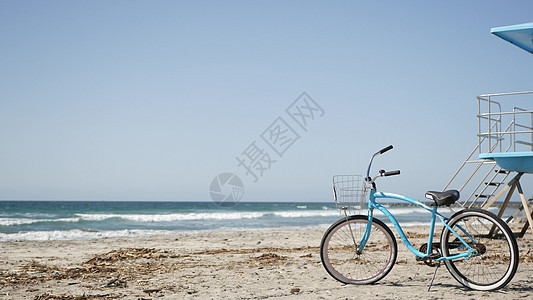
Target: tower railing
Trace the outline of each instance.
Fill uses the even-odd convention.
[[[495,98],[499,100],[503,97],[533,94],[533,91],[491,94],[482,95],[477,97],[478,103],[478,149],[479,153],[506,152],[529,151],[533,151],[533,111],[520,108],[515,106],[512,110],[507,111],[503,110],[501,103],[494,100]],[[502,131],[502,124],[507,127]]]

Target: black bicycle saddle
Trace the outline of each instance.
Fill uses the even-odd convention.
[[[432,206],[449,206],[453,204],[460,198],[460,194],[459,191],[455,190],[448,190],[443,192],[431,191],[426,192],[425,197],[434,201],[434,205],[433,203]]]

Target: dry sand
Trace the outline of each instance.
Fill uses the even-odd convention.
[[[529,233],[520,241],[521,261],[518,272],[512,281],[501,290],[490,292],[473,291],[465,288],[453,279],[444,266],[439,268],[431,292],[427,291],[434,269],[416,261],[414,257],[398,239],[399,251],[397,262],[390,274],[376,284],[359,286],[341,284],[327,274],[320,261],[319,246],[324,230],[320,229],[282,230],[215,232],[158,236],[142,238],[114,238],[84,241],[28,241],[0,243],[0,299],[213,299],[410,299],[504,299],[533,298],[533,249],[533,236]],[[409,235],[427,239],[427,235],[413,234],[421,228],[406,228]],[[414,245],[423,244],[422,239],[414,239]]]

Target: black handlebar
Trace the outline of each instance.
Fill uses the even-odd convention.
[[[400,170],[396,170],[394,171],[390,171],[382,173],[383,178],[384,177],[398,175],[400,174]]]
[[[394,146],[390,145],[382,149],[377,153],[382,154],[394,148],[392,147]]]
[[[374,158],[378,155],[382,154],[394,148],[390,145],[386,147],[375,153],[372,157],[369,164],[367,171],[366,179],[365,180],[372,183],[372,188],[376,190],[375,184],[370,176],[370,172],[372,163]],[[386,172],[385,170],[380,170],[379,172],[380,176],[385,177],[390,176],[397,175],[401,174],[399,170],[391,171]]]

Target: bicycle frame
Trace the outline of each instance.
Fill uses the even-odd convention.
[[[447,218],[437,212],[437,207],[435,206],[431,208],[424,204],[418,201],[405,196],[391,193],[379,192],[375,189],[371,189],[370,192],[368,210],[368,222],[365,231],[357,249],[359,253],[362,253],[370,236],[370,232],[372,224],[373,214],[374,209],[378,209],[380,211],[389,219],[396,229],[403,242],[410,251],[417,256],[422,258],[431,254],[433,242],[433,237],[435,226],[435,222],[437,217],[440,219],[441,223],[457,237],[467,249],[467,250],[455,255],[446,257],[441,257],[434,260],[439,261],[450,260],[462,258],[468,259],[477,252],[455,231],[448,225],[446,223]],[[380,199],[385,198],[402,200],[418,206],[430,212],[432,215],[428,240],[427,253],[423,253],[412,246],[399,223],[393,215],[383,206],[376,202],[376,199]],[[467,233],[461,226],[458,227],[470,238],[475,242],[472,236]]]

